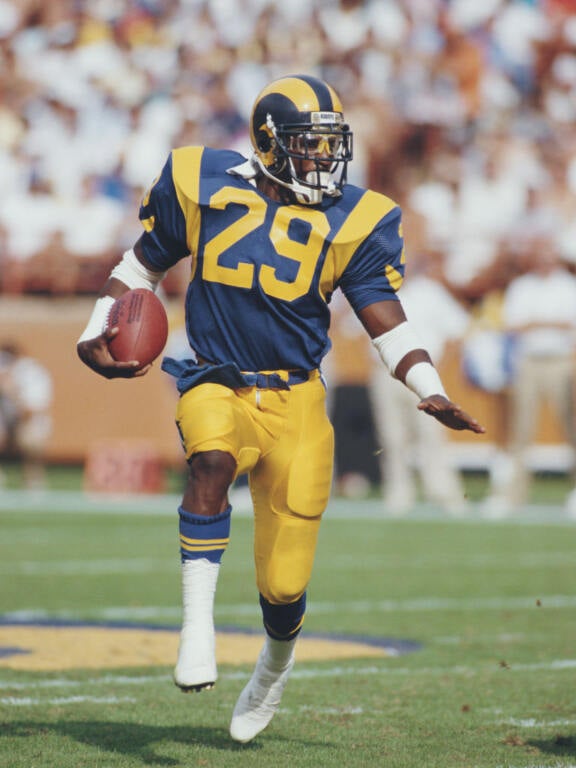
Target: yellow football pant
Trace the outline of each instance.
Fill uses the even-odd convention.
[[[307,382],[290,386],[290,390],[246,388],[235,390],[213,383],[202,384],[183,394],[179,401],[176,418],[187,459],[199,451],[218,450],[230,453],[237,461],[237,475],[247,472],[254,506],[255,524],[254,552],[258,590],[270,603],[278,605],[296,602],[305,591],[311,575],[320,521],[331,491],[334,447],[333,430],[326,413],[324,384],[316,370]]]

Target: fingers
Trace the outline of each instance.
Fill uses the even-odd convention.
[[[132,378],[144,376],[152,368],[151,364],[143,366],[138,360],[128,361],[117,361],[112,357],[108,345],[109,341],[117,335],[118,327],[105,330],[99,337],[78,344],[77,351],[81,360],[95,372],[107,379],[124,378]]]
[[[105,341],[110,341],[112,338],[118,334],[119,330],[118,326],[113,326],[115,327],[105,329],[101,336],[107,340]]]
[[[141,367],[139,361],[121,362],[112,361],[112,364],[100,365],[94,369],[102,375],[109,379],[118,378],[132,378],[142,376],[149,370],[150,366]]]
[[[434,417],[443,424],[448,427],[455,430],[468,430],[480,435],[486,432],[485,427],[464,411],[459,406],[444,398],[434,397],[421,401],[417,407],[421,410]]]

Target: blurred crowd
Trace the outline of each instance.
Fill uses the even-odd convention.
[[[332,83],[340,93],[356,138],[351,180],[389,194],[406,208],[409,247],[442,250],[446,272],[468,301],[487,291],[485,268],[500,257],[498,272],[487,277],[505,281],[535,236],[552,242],[566,260],[576,262],[576,235],[572,213],[576,181],[576,0],[300,0],[283,3],[261,0],[0,0],[0,186],[1,290],[5,293],[50,293],[62,295],[93,292],[115,258],[139,234],[136,207],[173,146],[194,143],[248,149],[247,123],[254,96],[269,79],[294,71],[315,73]]]
[[[566,387],[552,395],[531,384],[529,410],[539,396],[553,397],[564,421],[567,417],[567,376],[573,394],[575,319],[570,308],[576,269],[576,0],[292,0],[283,4],[267,0],[0,0],[0,294],[90,295],[97,291],[117,258],[139,236],[138,204],[174,146],[201,144],[249,152],[248,125],[253,98],[269,80],[295,71],[324,77],[340,92],[355,139],[350,181],[387,194],[402,205],[409,266],[405,294],[412,290],[409,280],[426,279],[426,296],[437,296],[437,308],[455,300],[465,316],[456,322],[466,375],[477,387],[497,395],[506,392],[503,434],[495,441],[518,455],[532,438],[519,413],[526,405],[511,407],[510,339],[545,324],[550,336],[524,345],[534,356],[560,350],[571,362],[557,361]],[[167,295],[179,295],[184,283],[177,269],[163,283]],[[503,488],[518,469],[511,468],[494,477],[494,489]],[[336,308],[334,330],[349,327],[350,318],[339,318]],[[554,281],[540,275],[542,253]],[[453,340],[439,328],[439,350]],[[431,318],[440,322],[442,313],[431,310]]]

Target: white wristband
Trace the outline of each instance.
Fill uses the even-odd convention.
[[[77,343],[93,339],[101,335],[105,330],[110,310],[115,301],[114,297],[108,296],[98,298],[94,306],[91,316],[85,329],[79,339]]]
[[[410,389],[422,400],[433,395],[438,395],[447,396],[439,375],[435,367],[427,362],[419,362],[412,366],[408,371],[405,377],[405,384]]]

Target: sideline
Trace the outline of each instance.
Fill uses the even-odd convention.
[[[115,514],[174,517],[181,500],[180,494],[114,494],[45,490],[38,491],[20,490],[3,490],[0,494],[0,513],[19,511],[33,513],[79,513],[106,515]],[[402,516],[388,514],[381,499],[350,499],[334,498],[329,501],[325,515],[327,519],[357,519],[402,522],[439,522],[500,524],[576,526],[576,518],[570,516],[562,505],[546,504],[527,504],[519,511],[495,519],[484,514],[481,503],[469,502],[469,511],[459,516],[451,515],[431,504],[419,503],[409,512]],[[231,503],[235,517],[252,517],[252,507],[246,493],[231,493]]]

